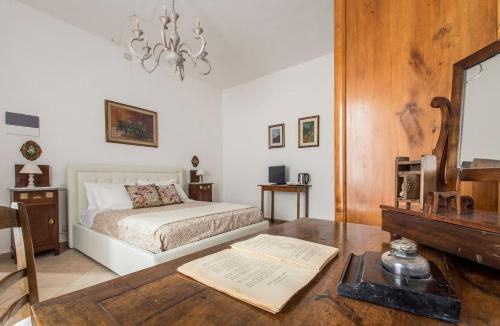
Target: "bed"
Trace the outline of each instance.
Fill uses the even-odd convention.
[[[182,169],[146,166],[86,165],[70,165],[67,170],[68,194],[68,243],[70,248],[75,248],[118,274],[123,275],[178,258],[206,248],[250,234],[268,229],[269,225],[261,216],[257,220],[251,208],[237,204],[219,203],[189,202],[152,208],[99,212],[92,216],[92,222],[86,224],[83,218],[88,207],[87,194],[84,183],[112,183],[135,184],[139,180],[159,180],[170,179],[182,186],[184,182],[184,174]],[[161,228],[161,232],[152,232],[156,229],[160,230],[157,220],[158,214],[169,216],[175,221]],[[141,230],[135,234],[133,230]],[[183,221],[176,222],[176,218]]]

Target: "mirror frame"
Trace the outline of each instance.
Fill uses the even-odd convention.
[[[453,66],[453,72],[451,102],[450,118],[449,123],[449,133],[447,153],[446,176],[446,182],[449,189],[457,190],[457,182],[462,181],[491,181],[500,182],[500,168],[461,168],[459,161],[460,142],[462,122],[464,92],[465,86],[464,82],[465,78],[465,71],[470,68],[500,53],[500,39],[463,59],[457,62]]]

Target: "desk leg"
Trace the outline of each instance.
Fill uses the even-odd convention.
[[[309,216],[309,187],[306,187],[305,196],[305,217],[308,218]]]
[[[274,223],[274,191],[271,191],[271,223]]]
[[[261,189],[261,207],[262,215],[264,218],[264,191],[262,187]]]
[[[301,218],[300,217],[300,190],[301,189],[297,188],[297,219]]]

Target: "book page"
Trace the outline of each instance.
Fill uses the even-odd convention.
[[[259,256],[263,255],[309,268],[319,271],[338,254],[338,248],[328,246],[316,243],[289,237],[269,235],[270,234],[260,234],[253,238],[240,242],[234,243],[231,247],[239,250],[243,250]]]
[[[248,303],[273,313],[278,313],[292,296],[313,279],[318,271],[302,268],[294,265],[283,263],[278,260],[263,257],[259,257],[233,249],[228,249],[187,263],[179,267],[178,271],[219,291],[223,292]]]

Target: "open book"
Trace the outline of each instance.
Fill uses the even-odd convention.
[[[292,296],[311,281],[327,263],[335,257],[339,250],[336,248],[294,238],[261,234],[251,239],[235,243],[229,249],[186,263],[178,268],[179,272],[211,287],[243,301],[273,313],[279,312]]]

